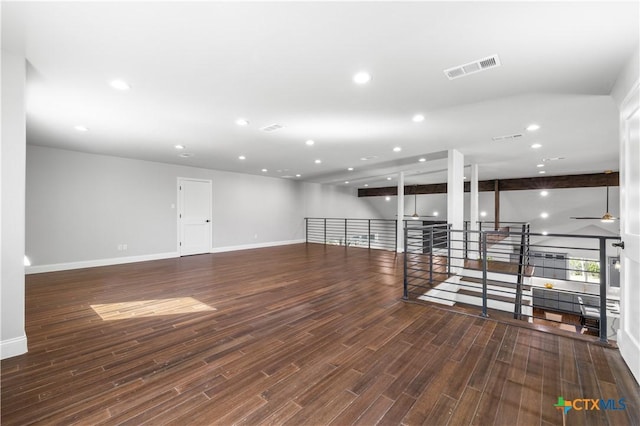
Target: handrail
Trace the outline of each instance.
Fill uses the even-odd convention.
[[[378,221],[383,221],[396,222],[396,219],[383,219],[361,218],[353,218],[333,217],[305,217],[304,220],[311,219],[317,219],[338,220],[347,220],[351,221],[355,220],[360,221],[367,221],[371,220]]]

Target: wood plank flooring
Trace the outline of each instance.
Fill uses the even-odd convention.
[[[366,425],[426,424],[431,425],[536,425],[563,424],[563,414],[554,407],[559,397],[625,400],[626,410],[568,411],[565,424],[640,425],[640,391],[616,349],[441,309],[402,301],[402,257],[390,252],[308,244],[198,256],[27,276],[26,292],[28,354],[1,361],[1,421],[3,425],[55,424],[114,425],[209,425],[213,424]]]

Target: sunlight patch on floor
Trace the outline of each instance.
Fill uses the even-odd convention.
[[[179,297],[181,298],[160,299],[101,304],[90,305],[93,310],[104,320],[115,320],[168,315],[213,311],[217,310],[191,297]]]

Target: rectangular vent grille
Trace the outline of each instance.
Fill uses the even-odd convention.
[[[275,123],[264,127],[259,130],[261,130],[265,132],[272,132],[280,129],[284,127],[283,126],[279,124]]]
[[[519,133],[518,134],[514,134],[501,136],[493,137],[492,140],[495,141],[510,141],[523,137],[523,134]]]
[[[451,80],[496,67],[501,65],[498,55],[495,55],[484,58],[465,64],[454,67],[444,70],[445,75]]]

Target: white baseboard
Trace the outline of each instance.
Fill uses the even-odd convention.
[[[25,274],[31,274],[68,270],[121,264],[163,259],[179,257],[179,252],[170,252],[168,253],[164,253],[123,257],[72,262],[44,265],[29,266],[25,268]]]
[[[33,274],[69,270],[86,268],[130,263],[180,257],[179,252],[169,252],[156,254],[102,259],[43,265],[37,265],[25,267],[25,274]],[[241,245],[211,248],[209,253],[217,253],[242,250],[271,247],[287,245],[305,243],[303,238],[298,240],[292,240]]]
[[[244,245],[240,245],[223,247],[219,247],[211,248],[211,253],[217,253],[233,251],[242,250],[262,248],[281,246],[285,245],[298,244],[305,243],[306,239],[300,239],[298,240],[292,240],[272,242],[250,244]]]
[[[622,329],[619,329],[617,337],[617,342],[621,355],[635,378],[637,383],[640,383],[640,343],[629,333]]]
[[[4,340],[0,341],[0,359],[4,359],[12,357],[26,353],[28,349],[27,344],[27,338],[24,333],[22,336],[14,338]]]

